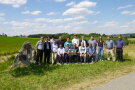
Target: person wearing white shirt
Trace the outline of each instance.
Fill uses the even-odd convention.
[[[74,36],[74,39],[72,39],[72,43],[73,45],[76,44],[78,48],[79,46],[79,38],[78,40],[76,33]]]
[[[60,43],[58,50],[57,51],[59,63],[64,64],[64,56],[65,50]]]
[[[82,40],[81,38],[80,43],[84,43],[84,46],[88,47],[87,46],[87,41],[86,41],[84,36],[82,36]]]
[[[58,45],[55,40],[54,43],[52,45],[52,64],[58,63],[57,62],[56,59],[57,61],[57,55]]]
[[[79,48],[80,58],[82,63],[86,63],[86,50],[87,52],[86,45],[85,47],[83,42],[82,42],[80,47]]]
[[[52,37],[52,39],[50,40],[51,46],[54,42],[55,41],[56,41],[54,37]]]

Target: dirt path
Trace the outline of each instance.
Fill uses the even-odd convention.
[[[91,90],[135,90],[135,72],[133,73],[131,73],[127,75],[122,77],[115,80],[113,80],[106,84],[100,86],[93,89]]]

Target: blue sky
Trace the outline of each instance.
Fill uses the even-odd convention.
[[[23,34],[21,35],[38,34],[42,34],[49,33],[47,34],[54,33],[61,33],[65,32],[70,33],[87,33],[113,34],[134,33],[135,33],[135,1],[133,0],[0,0],[0,33],[5,33],[11,36],[14,35],[18,35]]]

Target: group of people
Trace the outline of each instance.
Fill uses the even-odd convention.
[[[40,41],[38,41],[36,45],[37,51],[37,57],[36,64],[40,65],[43,64],[50,64],[50,59],[52,59],[51,63],[53,64],[57,64],[57,63],[61,64],[76,63],[91,63],[99,61],[97,60],[103,61],[104,59],[104,50],[106,50],[107,58],[107,60],[119,61],[123,61],[123,48],[125,45],[124,41],[123,41],[121,36],[119,36],[117,41],[116,43],[108,36],[106,41],[104,42],[101,36],[97,39],[99,40],[95,40],[93,36],[92,35],[88,41],[87,41],[83,35],[81,38],[81,40],[79,40],[76,34],[75,34],[73,39],[70,42],[70,38],[66,38],[68,39],[65,41],[63,41],[61,35],[58,40],[54,39],[55,38],[50,39],[49,37],[46,38],[42,37],[41,36]],[[115,48],[116,50],[116,59],[115,56]],[[43,57],[44,55],[44,59],[42,62]]]

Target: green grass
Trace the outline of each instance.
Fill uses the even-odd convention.
[[[0,55],[4,55],[11,54],[18,52],[22,45],[25,41],[29,41],[34,47],[36,43],[39,39],[28,38],[24,38],[10,37],[0,37]]]
[[[125,59],[127,60],[124,62],[102,61],[92,64],[78,64],[60,65],[49,65],[43,66],[45,65],[40,66],[34,65],[33,64],[26,67],[24,67],[10,68],[11,64],[12,66],[13,58],[10,58],[9,60],[5,62],[0,64],[0,89],[3,90],[56,90],[64,88],[66,88],[71,85],[75,85],[73,84],[78,83],[85,81],[84,80],[90,79],[91,80],[96,79],[97,76],[103,76],[105,72],[109,71],[114,72],[117,70],[121,69],[124,67],[132,66],[135,65],[135,64],[134,60]]]
[[[135,38],[129,38],[128,41],[129,39],[129,44],[135,44]]]

